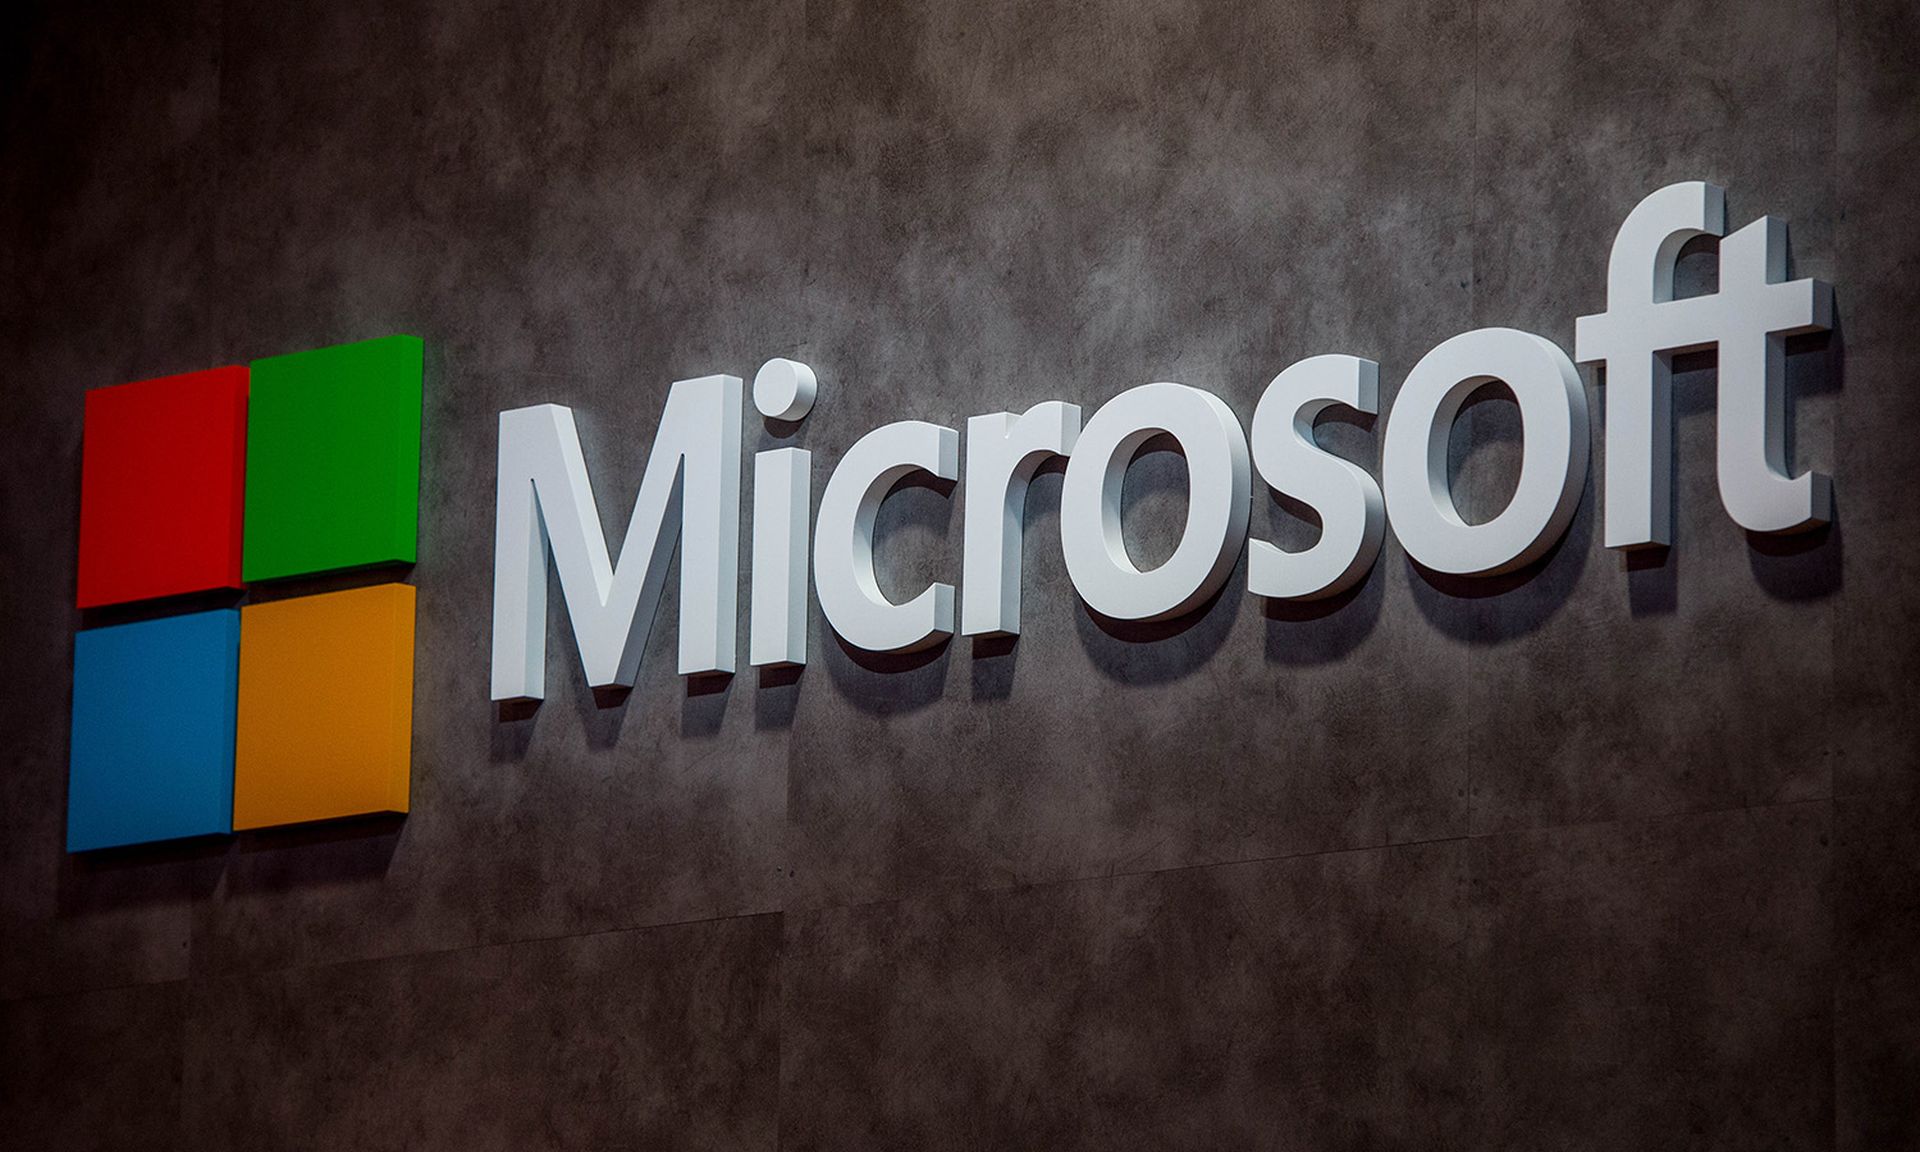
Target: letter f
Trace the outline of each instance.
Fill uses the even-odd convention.
[[[1784,337],[1831,327],[1831,287],[1816,280],[1785,281],[1786,231],[1784,222],[1765,216],[1727,237],[1721,249],[1721,290],[1713,295],[1673,300],[1673,272],[1680,248],[1695,235],[1723,236],[1725,229],[1724,189],[1698,181],[1665,186],[1639,202],[1619,229],[1609,258],[1607,312],[1577,319],[1575,356],[1581,363],[1603,361],[1606,367],[1605,546],[1619,550],[1671,545],[1672,356],[1718,345],[1717,472],[1723,503],[1736,523],[1753,532],[1782,532],[1814,527],[1830,520],[1830,479],[1817,473],[1787,476]]]

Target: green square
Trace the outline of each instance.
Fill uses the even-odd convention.
[[[423,344],[415,337],[400,335],[252,361],[250,369],[242,578],[250,582],[388,563],[412,563],[416,557],[422,400]]]

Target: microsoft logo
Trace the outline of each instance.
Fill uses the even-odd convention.
[[[413,563],[416,554],[422,397],[422,342],[411,336],[392,336],[206,371],[97,389],[85,396],[78,599],[82,611],[264,585],[275,591],[236,608],[192,609],[81,629],[75,643],[67,844],[73,852],[375,813],[408,810],[415,590],[392,581],[319,593],[296,582],[322,573]]]

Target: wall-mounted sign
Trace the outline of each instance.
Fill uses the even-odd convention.
[[[88,392],[85,405],[78,594],[81,609],[142,618],[84,628],[76,637],[67,830],[68,850],[77,851],[408,809],[415,590],[396,582],[304,595],[300,579],[343,570],[411,563],[415,557],[420,460],[422,344],[411,336],[395,336]],[[257,589],[246,605],[188,612],[179,597],[243,587]]]
[[[1574,358],[1540,335],[1493,327],[1447,338],[1412,367],[1386,420],[1379,479],[1315,443],[1314,419],[1333,406],[1378,415],[1379,365],[1351,354],[1316,355],[1280,371],[1259,398],[1249,434],[1221,398],[1182,383],[1152,382],[1121,393],[1090,414],[1061,399],[970,418],[961,430],[909,418],[867,432],[835,464],[812,516],[812,454],[793,446],[754,455],[748,658],[757,667],[806,662],[809,573],[826,623],[849,645],[875,652],[912,652],[960,635],[1012,637],[1020,632],[1022,524],[1028,481],[1049,458],[1065,458],[1059,539],[1070,580],[1089,608],[1117,621],[1163,621],[1189,613],[1219,591],[1247,544],[1254,479],[1310,507],[1323,525],[1318,541],[1299,552],[1252,540],[1247,586],[1254,595],[1298,601],[1334,596],[1367,579],[1389,527],[1413,560],[1435,572],[1470,578],[1514,571],[1544,556],[1567,529],[1586,484],[1591,428]],[[78,605],[96,617],[76,638],[67,844],[73,851],[408,809],[414,604],[412,587],[388,582],[318,593],[297,583],[316,574],[412,563],[417,533],[422,344],[401,335],[89,392],[85,405]],[[554,569],[590,686],[632,685],[675,550],[679,550],[678,670],[684,675],[735,671],[745,392],[741,378],[719,374],[672,383],[618,558],[610,556],[571,411],[551,404],[499,414],[491,695],[498,702],[544,697],[548,572]],[[1718,293],[1674,300],[1673,265],[1689,238],[1726,232],[1723,190],[1699,182],[1671,185],[1645,198],[1621,225],[1608,263],[1606,312],[1577,319],[1576,356],[1607,368],[1605,545],[1625,550],[1670,544],[1671,357],[1705,347],[1719,350],[1717,478],[1728,514],[1753,533],[1800,532],[1829,520],[1832,494],[1825,475],[1787,473],[1784,338],[1831,326],[1831,289],[1817,280],[1785,280],[1786,225],[1766,216],[1724,238]],[[873,567],[876,513],[898,481],[918,473],[961,484],[966,512],[960,576],[896,603],[882,593]],[[1518,483],[1507,506],[1487,523],[1468,524],[1453,505],[1446,470],[1449,432],[1468,395],[1496,380],[1517,400],[1525,439]],[[1164,434],[1180,444],[1189,469],[1188,517],[1171,557],[1143,571],[1122,541],[1121,484],[1138,448]],[[807,365],[776,358],[758,371],[752,404],[776,431],[791,431],[814,407],[820,383]],[[239,609],[180,598],[246,587],[253,599]]]
[[[1313,420],[1331,406],[1378,414],[1378,364],[1352,355],[1316,355],[1278,373],[1257,404],[1250,439],[1224,401],[1200,388],[1163,381],[1126,390],[1085,419],[1079,406],[1058,400],[968,419],[963,459],[959,430],[908,419],[861,436],[833,467],[809,535],[811,454],[788,446],[755,454],[749,659],[756,667],[805,663],[808,559],[823,617],[845,643],[874,652],[911,652],[960,634],[1009,637],[1020,632],[1022,518],[1028,480],[1050,456],[1066,458],[1060,515],[1061,548],[1074,588],[1090,608],[1117,621],[1158,621],[1188,613],[1219,591],[1247,542],[1253,478],[1311,508],[1324,525],[1317,543],[1297,553],[1254,539],[1247,577],[1251,594],[1299,601],[1334,596],[1367,578],[1389,526],[1413,560],[1435,572],[1470,578],[1512,572],[1544,556],[1568,528],[1586,484],[1591,433],[1586,399],[1573,358],[1546,337],[1492,327],[1447,338],[1413,366],[1386,421],[1379,480],[1314,443]],[[492,699],[537,700],[544,696],[547,571],[554,567],[590,686],[632,685],[676,542],[680,548],[679,672],[734,672],[743,407],[741,378],[717,375],[673,383],[617,561],[610,557],[570,409],[550,404],[502,412],[499,421]],[[1785,281],[1786,224],[1765,216],[1724,238],[1717,294],[1674,300],[1673,266],[1689,238],[1726,232],[1723,189],[1690,181],[1648,195],[1619,229],[1608,264],[1606,312],[1577,320],[1577,358],[1607,368],[1605,545],[1623,550],[1670,544],[1671,358],[1682,351],[1719,349],[1717,474],[1727,513],[1750,532],[1796,532],[1828,522],[1832,499],[1827,476],[1787,473],[1784,338],[1831,326],[1831,288],[1816,280]],[[965,518],[960,584],[937,582],[897,604],[882,594],[874,572],[873,531],[880,503],[901,479],[919,472],[963,486]],[[1489,381],[1503,382],[1519,405],[1525,444],[1517,488],[1504,510],[1483,524],[1465,522],[1448,491],[1447,446],[1454,419],[1470,394]],[[1160,434],[1177,439],[1188,463],[1189,505],[1184,533],[1170,558],[1148,571],[1132,563],[1121,537],[1121,483],[1135,451]],[[771,422],[803,421],[819,384],[806,365],[774,359],[755,378],[754,407]]]

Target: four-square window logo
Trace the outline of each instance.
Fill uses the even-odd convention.
[[[415,590],[404,583],[375,583],[330,592],[301,587],[302,577],[414,562],[419,498],[422,343],[411,336],[393,336],[184,375],[95,389],[85,399],[78,598],[83,611],[255,586],[251,601],[235,609],[161,611],[136,621],[82,628],[75,644],[67,844],[79,851],[368,814],[406,812],[409,796]]]

